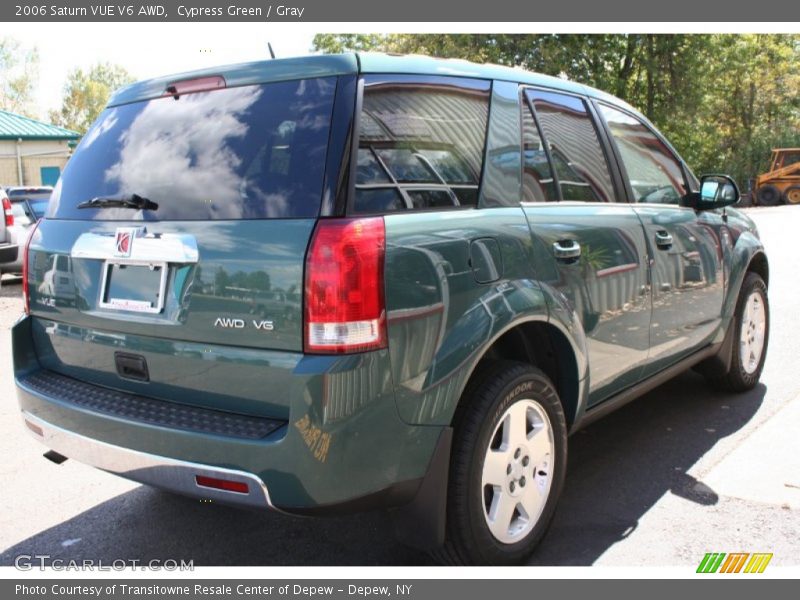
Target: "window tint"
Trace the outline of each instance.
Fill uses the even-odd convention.
[[[536,90],[527,90],[528,97],[533,105],[553,162],[561,194],[562,200],[570,200],[600,202],[615,202],[615,195],[605,155],[599,141],[594,125],[583,100],[572,96]]]
[[[105,109],[84,138],[68,164],[52,198],[48,215],[55,218],[113,220],[140,218],[147,220],[186,220],[315,217],[319,211],[336,78],[320,78],[230,88],[182,95],[177,101],[170,96]],[[158,204],[158,210],[138,212],[122,208],[77,208],[78,204],[96,197],[118,197],[136,193]]]
[[[523,201],[530,202],[552,201],[559,199],[544,144],[527,102],[523,100],[522,105],[523,147],[523,172],[522,176],[523,192]]]
[[[390,80],[380,76],[365,77],[357,161],[354,212],[366,213],[473,206],[477,204],[487,124],[490,86],[487,82],[462,79],[438,78],[399,78]]]
[[[599,109],[610,129],[629,179],[635,201],[643,203],[664,203],[677,204],[686,192],[683,173],[680,164],[664,143],[646,126],[632,116],[603,104],[599,104]]]

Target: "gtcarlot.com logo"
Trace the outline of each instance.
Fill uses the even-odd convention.
[[[763,573],[773,556],[773,553],[706,553],[695,572],[699,573]]]
[[[122,571],[128,569],[176,571],[194,571],[193,560],[155,559],[144,561],[136,559],[117,559],[109,561],[87,559],[79,560],[68,560],[53,558],[49,555],[29,554],[15,556],[14,563],[15,568],[22,571],[51,569],[57,571]]]

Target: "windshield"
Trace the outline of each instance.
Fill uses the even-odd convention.
[[[111,220],[187,220],[316,217],[320,206],[328,136],[336,78],[319,78],[231,88],[182,95],[177,100],[170,96],[106,109],[85,136],[68,164],[54,192],[48,213],[49,218]],[[93,199],[129,196],[135,194],[156,203],[159,209],[145,211],[117,206],[78,208],[79,204]]]

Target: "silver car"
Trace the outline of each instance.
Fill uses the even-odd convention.
[[[43,216],[52,191],[52,187],[11,187],[4,190],[0,187],[0,200],[2,204],[4,215],[4,225],[0,230],[0,275],[7,273],[21,273],[23,252],[32,225]]]

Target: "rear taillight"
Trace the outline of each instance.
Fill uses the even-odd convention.
[[[14,218],[12,208],[12,206],[10,201],[7,197],[2,199],[2,205],[4,213],[5,219],[5,225],[6,227],[14,225]]]
[[[33,237],[39,225],[40,221],[37,221],[33,226],[29,228],[27,239],[25,243],[22,261],[22,282],[24,305],[24,310],[25,314],[30,314],[29,274],[29,248]]]
[[[385,252],[385,228],[383,218],[377,218],[319,220],[313,236],[306,262],[305,285],[305,352],[310,353],[346,353],[359,352],[387,347],[386,334],[383,273]]]

